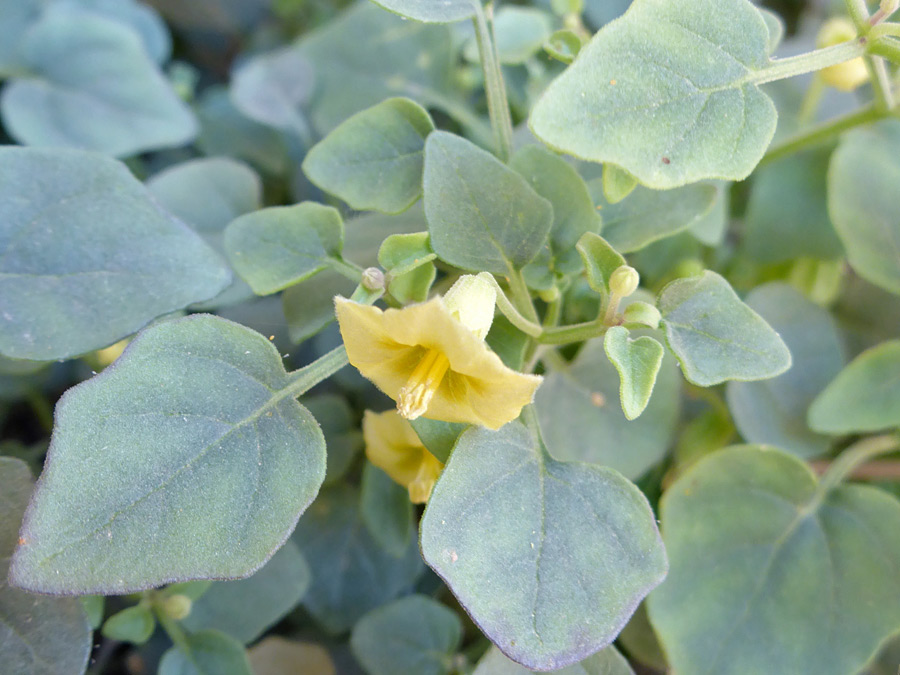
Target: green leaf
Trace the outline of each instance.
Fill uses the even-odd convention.
[[[812,428],[822,433],[841,434],[872,431],[900,426],[900,341],[894,340],[879,345],[862,353],[840,372],[815,399],[809,409],[809,423]]]
[[[325,485],[330,485],[340,480],[352,466],[364,443],[355,413],[351,409],[344,397],[336,394],[319,394],[304,397],[301,402],[313,415],[323,431],[327,449],[327,459]]]
[[[334,305],[334,297],[338,295],[349,297],[357,285],[341,274],[331,270],[325,270],[304,282],[287,288],[282,295],[283,310],[291,341],[298,344],[315,335],[335,320]]]
[[[585,233],[578,241],[576,246],[587,274],[587,279],[591,288],[599,293],[604,294],[609,292],[608,284],[611,274],[620,267],[626,264],[625,258],[619,253],[602,237],[594,233]]]
[[[1,0],[0,5],[0,78],[17,74],[27,67],[23,60],[21,45],[22,38],[30,26],[39,18],[42,7],[42,0]]]
[[[806,422],[807,410],[815,397],[841,369],[844,362],[842,340],[829,313],[800,294],[792,287],[780,282],[757,287],[747,298],[747,305],[755,311],[779,333],[793,356],[792,368],[780,376],[761,382],[729,382],[726,390],[729,409],[743,438],[752,443],[773,445],[802,458],[820,456],[828,450],[830,438],[811,432]],[[842,406],[852,405],[849,400],[844,400]]]
[[[622,168],[610,163],[606,163],[603,167],[602,178],[602,189],[605,200],[610,204],[615,204],[626,198],[638,185],[637,178]]]
[[[156,628],[156,621],[152,612],[149,607],[139,604],[127,608],[113,615],[103,624],[102,633],[104,637],[114,640],[129,642],[138,645],[143,644],[149,640]]]
[[[415,537],[410,534],[409,544],[402,558],[397,558],[379,545],[363,524],[357,493],[347,485],[340,485],[322,493],[298,525],[293,539],[303,550],[313,572],[311,588],[302,602],[311,615],[330,633],[340,633],[348,630],[367,612],[392,600],[410,589],[424,570]]]
[[[539,9],[510,6],[503,6],[493,16],[493,32],[495,36],[495,48],[501,64],[508,65],[521,65],[538,52],[551,35],[552,28],[550,18],[545,12]],[[466,59],[473,62],[481,62],[476,40],[473,36],[466,45],[463,53]]]
[[[122,594],[187,579],[246,577],[263,565],[286,538],[317,492],[325,473],[325,442],[313,417],[289,395],[289,380],[276,349],[265,337],[245,327],[205,314],[159,324],[142,332],[114,364],[95,377],[68,391],[60,402],[46,467],[22,530],[27,542],[16,551],[10,576],[13,583],[38,592]]]
[[[717,247],[721,245],[728,231],[730,216],[730,192],[732,184],[728,182],[719,180],[707,181],[707,183],[716,189],[716,197],[710,210],[690,225],[688,232],[696,239],[703,244],[710,247]]]
[[[399,276],[394,276],[389,280],[388,291],[401,305],[423,302],[427,299],[436,277],[437,271],[433,263],[429,262],[424,265],[419,266],[414,269]]]
[[[895,189],[900,176],[900,121],[890,120],[853,131],[845,135],[832,159],[828,175],[828,209],[837,232],[846,250],[850,264],[860,276],[878,286],[895,294],[900,294],[900,205],[896,198]]]
[[[614,326],[607,331],[604,341],[604,348],[611,362],[615,366],[620,378],[620,400],[626,419],[632,420],[638,417],[648,405],[664,355],[664,348],[658,341],[649,336],[642,336],[635,339],[630,338],[628,329],[621,326]]]
[[[243,580],[218,582],[213,583],[205,593],[193,603],[190,614],[183,620],[183,625],[192,632],[204,629],[216,629],[244,644],[252,642],[295,607],[308,590],[312,578],[308,564],[295,544],[289,540],[278,550],[266,564],[251,576]]]
[[[578,54],[583,44],[580,36],[575,32],[569,29],[561,29],[553,32],[543,45],[543,49],[553,58],[566,64],[570,64]]]
[[[7,457],[0,457],[0,581],[0,649],[0,662],[5,672],[27,675],[42,673],[84,674],[92,646],[91,632],[87,617],[78,599],[40,596],[24,592],[6,583],[8,563],[19,538],[19,527],[32,491],[32,479],[30,471],[23,461]]]
[[[272,294],[308,278],[331,265],[334,260],[340,258],[343,241],[343,222],[337,209],[312,202],[304,202],[293,206],[270,207],[237,218],[226,228],[224,242],[226,252],[234,268],[258,295]]]
[[[618,638],[618,643],[633,661],[649,666],[656,670],[664,672],[668,669],[668,663],[658,639],[650,623],[646,607],[646,600],[638,608],[633,616]]]
[[[422,178],[425,138],[435,128],[428,112],[414,101],[404,98],[392,98],[356,114],[343,122],[308,152],[302,166],[304,173],[318,187],[339,197],[356,210],[372,210],[388,213],[402,212],[418,200],[422,193]]]
[[[134,178],[123,164],[102,155],[80,151],[31,149],[0,147],[0,247],[5,251],[0,263],[0,295],[4,298],[0,328],[0,353],[16,358],[43,360],[66,358],[104,347],[132,333],[159,316],[215,296],[230,282],[230,274],[223,261],[193,232],[159,208],[142,185]]]
[[[427,419],[429,418],[421,417],[411,421],[413,427],[422,442],[431,454],[443,463],[447,462],[454,447],[460,435],[470,425]]]
[[[39,21],[26,32],[21,45],[23,60],[32,76],[15,80],[4,89],[0,103],[6,129],[20,144],[88,149],[116,156],[129,156],[143,151],[185,145],[197,134],[196,120],[188,107],[176,94],[146,52],[137,33],[118,22],[98,15],[50,7]],[[97,77],[97,63],[104,64],[103,77]]]
[[[186,640],[190,652],[186,653],[177,647],[173,647],[166,651],[159,664],[158,675],[221,675],[226,673],[230,675],[252,675],[247,655],[242,645],[232,638],[216,630],[206,630],[187,635]]]
[[[845,485],[825,493],[805,463],[785,453],[763,447],[745,446],[720,451],[700,461],[667,489],[661,504],[662,532],[672,562],[668,578],[649,598],[650,616],[675,672],[725,675],[751,673],[790,673],[800,675],[846,675],[859,671],[885,638],[900,627],[900,578],[896,573],[900,555],[900,502],[877,488]]]
[[[408,548],[413,528],[413,509],[408,490],[394,482],[385,472],[367,461],[363,470],[361,485],[360,504],[362,519],[370,534],[381,547],[398,558],[402,557]]]
[[[248,59],[234,74],[230,86],[230,97],[236,108],[250,119],[304,137],[309,136],[308,125],[300,108],[307,103],[313,91],[314,73],[311,64],[294,47],[286,47]]]
[[[745,230],[742,244],[748,255],[763,263],[776,263],[803,256],[825,259],[837,258],[843,256],[843,248],[829,217],[826,200],[826,174],[832,147],[825,147],[794,154],[762,167],[755,173],[745,218]]]
[[[305,36],[296,44],[298,51],[314,65],[317,90],[309,111],[314,127],[323,135],[353,114],[393,96],[406,96],[429,106],[434,102],[439,108],[451,91],[451,66],[454,52],[451,45],[451,34],[446,26],[412,24],[368,2],[353,5],[339,17]]]
[[[385,239],[378,251],[378,263],[386,270],[395,276],[405,274],[433,260],[438,256],[432,252],[429,242],[429,236],[427,232],[404,234],[393,234]]]
[[[714,272],[706,271],[704,275],[676,280],[663,289],[658,303],[669,346],[677,356],[686,380],[700,386],[711,386],[727,380],[751,381],[770,378],[781,374],[791,367],[791,353],[777,333],[755,312],[740,300],[726,280]]]
[[[553,221],[553,208],[549,202],[534,192],[526,180],[488,153],[463,138],[446,132],[436,131],[429,136],[425,150],[424,195],[425,214],[428,221],[432,249],[444,261],[467,270],[507,274],[510,266],[521,268],[535,257],[546,241]]]
[[[366,615],[354,626],[350,643],[354,655],[369,675],[394,675],[398,673],[415,673],[419,675],[449,675],[456,672],[452,659],[462,640],[462,624],[459,617],[449,608],[423,595],[410,595],[385,606],[376,609]]]
[[[634,672],[624,657],[618,652],[614,646],[610,646],[578,663],[552,672],[558,675],[634,675]],[[509,659],[497,647],[492,647],[479,661],[473,675],[527,675],[534,672]]]
[[[105,597],[100,595],[91,595],[89,596],[80,596],[79,599],[88,618],[91,628],[95,630],[99,628],[103,623],[105,604]]]
[[[602,216],[604,221],[603,236],[619,253],[630,253],[639,250],[660,239],[674,235],[689,228],[710,212],[718,193],[713,185],[700,184],[667,191],[652,190],[639,186],[620,202],[613,204],[600,202]]]
[[[527,180],[538,195],[550,201],[553,208],[553,222],[550,232],[549,246],[554,259],[554,268],[565,274],[572,274],[580,270],[579,256],[574,246],[584,234],[600,232],[601,219],[594,206],[589,190],[576,170],[566,161],[540,146],[530,144],[517,152],[510,161],[510,166]]]
[[[611,467],[633,481],[663,459],[672,443],[680,412],[681,380],[675,360],[670,354],[664,358],[649,404],[641,416],[632,422],[627,420],[619,403],[619,377],[604,350],[603,340],[598,339],[587,342],[567,372],[550,373],[536,393],[536,407],[547,447],[554,457],[563,461],[579,461]]]
[[[652,511],[642,493],[614,470],[590,465],[561,463],[551,459],[540,442],[520,423],[510,423],[497,432],[475,427],[463,433],[429,500],[421,525],[421,547],[426,562],[442,577],[482,631],[507,655],[529,668],[548,670],[577,662],[611,643],[640,601],[666,574],[666,560]]]
[[[421,203],[400,214],[390,215],[375,213],[357,216],[347,221],[345,234],[344,257],[363,267],[378,265],[377,255],[384,241],[392,235],[416,233],[426,229],[427,225]]]
[[[64,8],[71,12],[88,13],[106,17],[129,27],[139,34],[146,52],[153,61],[162,65],[171,58],[172,41],[166,24],[157,12],[152,8],[135,0],[54,0],[54,8]]]
[[[760,160],[776,129],[776,108],[753,80],[768,65],[769,31],[760,12],[747,0],[637,0],[621,19],[605,26],[581,51],[573,64],[548,87],[533,109],[529,122],[532,132],[551,147],[590,161],[613,163],[636,176],[643,185],[659,189],[670,189],[707,178],[744,179]]]
[[[474,13],[473,0],[372,0],[382,7],[401,16],[423,22],[430,23],[450,23],[471,18]]]

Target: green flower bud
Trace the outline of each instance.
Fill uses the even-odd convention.
[[[633,294],[638,287],[640,282],[640,277],[638,272],[633,268],[627,265],[619,266],[611,275],[609,282],[609,287],[612,294],[620,298],[624,298]]]
[[[363,271],[361,282],[361,284],[366,290],[373,291],[383,290],[385,286],[385,277],[383,272],[379,269],[375,267],[369,267]]]
[[[188,596],[180,594],[174,594],[164,599],[161,609],[168,617],[174,620],[182,620],[190,614],[192,606],[192,601]]]

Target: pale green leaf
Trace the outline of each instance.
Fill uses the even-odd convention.
[[[659,189],[673,188],[707,178],[744,179],[759,162],[775,131],[776,108],[754,81],[754,76],[768,66],[769,30],[760,12],[748,0],[637,0],[620,20],[610,23],[598,32],[567,70],[549,86],[532,111],[529,124],[535,134],[552,147],[587,160],[614,164],[635,175],[642,184]]]
[[[156,619],[148,606],[138,604],[127,608],[109,617],[103,625],[102,632],[103,636],[112,640],[129,642],[135,644],[143,644],[149,640],[156,627]]]
[[[471,18],[474,13],[473,3],[478,0],[372,0],[382,7],[401,16],[423,22],[430,23],[450,23]]]
[[[726,280],[714,272],[706,271],[704,275],[676,280],[663,289],[658,303],[669,346],[678,358],[683,372],[688,381],[701,386],[710,386],[728,380],[752,381],[774,377],[786,371],[791,365],[791,354],[779,335],[755,312],[742,302]]]
[[[558,462],[549,457],[541,443],[520,423],[511,423],[496,432],[474,427],[463,433],[429,500],[421,525],[421,546],[426,562],[441,576],[484,633],[507,655],[529,668],[545,670],[571,665],[608,645],[623,627],[641,599],[666,576],[666,560],[652,512],[642,492],[612,469],[582,464]]]
[[[158,675],[232,675],[252,675],[247,654],[239,642],[221,632],[214,630],[205,630],[198,633],[187,634],[186,638],[189,654],[176,647],[170,648],[163,656],[159,664]]]
[[[648,405],[664,355],[664,348],[658,341],[649,336],[642,336],[635,339],[630,338],[628,330],[621,326],[614,326],[607,331],[604,341],[604,347],[608,357],[618,371],[620,379],[620,400],[626,419],[632,420],[638,417]]]
[[[532,260],[545,243],[553,221],[553,206],[532,189],[526,180],[488,153],[461,137],[437,130],[427,138],[425,153],[424,193],[425,214],[428,221],[432,249],[444,261],[467,270],[508,274],[510,265],[519,269]]]
[[[138,330],[152,319],[216,295],[228,285],[231,276],[222,259],[188,228],[161,209],[123,164],[102,155],[83,151],[30,149],[9,147],[0,149],[0,277],[0,295],[3,299],[0,326],[0,352],[11,357],[44,360],[66,358],[104,347]]]
[[[339,197],[356,210],[372,210],[388,213],[397,213],[405,210],[421,197],[425,139],[435,127],[427,111],[413,101],[403,98],[392,98],[356,114],[343,122],[308,152],[302,166],[304,173],[318,187]]]
[[[429,242],[429,236],[427,232],[399,234],[393,234],[385,239],[378,251],[378,264],[393,275],[402,275],[435,259],[437,255],[432,252]]]
[[[576,248],[581,258],[587,276],[587,280],[592,289],[600,293],[609,293],[608,283],[610,277],[615,270],[626,264],[625,258],[617,251],[602,237],[594,233],[586,233],[577,241]]]
[[[635,675],[633,671],[625,658],[618,652],[614,646],[610,646],[576,664],[552,671],[557,675]],[[528,675],[534,672],[515,662],[506,657],[498,648],[492,647],[479,661],[473,675]]]
[[[603,194],[607,202],[611,204],[617,203],[625,198],[637,187],[638,183],[637,179],[630,173],[618,166],[607,162],[603,167],[602,180],[602,186]]]
[[[56,409],[56,423],[45,471],[22,530],[27,542],[16,550],[10,579],[21,587],[44,592],[75,594],[132,592],[175,581],[209,578],[240,578],[252,574],[279,548],[319,489],[325,473],[325,441],[313,417],[284,390],[289,381],[276,348],[263,336],[242,326],[209,315],[199,315],[159,324],[142,332],[112,367],[67,392]]]
[[[849,675],[859,671],[884,639],[900,627],[900,576],[896,573],[900,552],[900,503],[884,491],[871,487],[843,485],[824,494],[808,466],[789,454],[763,447],[745,446],[720,451],[700,461],[667,489],[661,504],[662,532],[672,562],[668,578],[649,598],[650,617],[675,672],[744,675],[750,673],[790,673],[794,675]]]
[[[893,427],[900,427],[900,341],[893,340],[881,344],[861,354],[837,375],[813,402],[809,410],[809,423],[812,428],[823,433],[838,434],[875,431]]]

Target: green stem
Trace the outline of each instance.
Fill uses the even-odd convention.
[[[864,35],[870,30],[871,26],[869,22],[869,14],[867,5],[865,0],[845,0],[845,6],[850,17],[857,29],[860,35]]]
[[[154,604],[154,612],[158,621],[174,645],[186,655],[190,658],[191,654],[190,646],[185,632],[178,623],[166,615],[162,608]]]
[[[329,261],[331,268],[348,279],[358,284],[361,281],[363,273],[363,268],[349,261],[339,258],[331,258]]]
[[[489,278],[496,292],[496,297],[497,307],[501,312],[513,325],[524,333],[532,337],[537,337],[541,335],[542,329],[540,325],[525,318],[509,300],[496,280],[492,275],[484,275],[484,278]]]
[[[512,125],[508,102],[499,62],[486,16],[479,0],[474,0],[473,5],[476,11],[473,20],[475,27],[476,39],[484,76],[488,110],[494,137],[497,157],[504,162],[508,161],[512,152]]]
[[[345,348],[342,344],[305,367],[288,374],[289,384],[277,394],[279,399],[285,398],[289,396],[295,398],[305,393],[350,363]]]
[[[869,50],[871,54],[881,56],[891,61],[896,64],[900,64],[900,41],[891,37],[887,37],[871,43]]]
[[[900,449],[900,436],[893,433],[879,436],[869,437],[857,442],[843,451],[834,461],[821,479],[817,490],[816,503],[820,503],[829,492],[843,482],[856,468],[874,458]]]
[[[886,117],[888,112],[876,109],[874,105],[870,105],[846,115],[825,122],[772,146],[761,160],[760,165],[763,165],[808,148],[822,144],[830,141],[846,130]]]
[[[555,328],[544,329],[543,334],[536,338],[540,344],[560,345],[583,341],[604,335],[608,327],[601,320],[588,322]]]
[[[561,317],[562,303],[562,297],[560,293],[556,298],[547,303],[547,307],[542,324],[546,328],[554,327],[558,326]]]
[[[891,22],[887,22],[878,25],[870,31],[868,36],[872,42],[876,42],[888,36],[900,37],[900,24]]]
[[[768,67],[755,73],[749,77],[748,81],[759,84],[787,78],[819,70],[848,61],[864,55],[866,51],[866,44],[857,39],[788,58],[773,60]]]
[[[812,80],[805,94],[798,117],[801,126],[805,126],[814,120],[820,104],[821,100],[826,88],[824,80],[819,72],[813,74]]]
[[[865,59],[866,66],[869,73],[872,85],[876,108],[883,111],[891,111],[894,107],[894,99],[890,81],[887,69],[883,59],[877,56],[867,55]]]
[[[519,311],[524,315],[526,319],[535,324],[539,324],[539,319],[530,293],[521,271],[510,268],[507,277],[514,303]]]

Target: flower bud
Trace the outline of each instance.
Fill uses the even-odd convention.
[[[862,56],[852,60],[823,69],[820,74],[825,83],[834,88],[843,91],[852,91],[869,79],[869,73]],[[852,22],[847,17],[837,17],[824,22],[817,39],[817,46],[822,48],[836,45],[857,38],[857,32]]]
[[[448,311],[464,325],[481,339],[485,338],[493,322],[496,299],[496,291],[493,284],[488,279],[489,273],[483,272],[478,275],[465,275],[459,278],[442,298],[444,305]]]
[[[385,285],[385,280],[384,273],[379,269],[375,267],[369,267],[364,270],[362,274],[361,284],[367,291],[376,291],[384,289]]]
[[[180,594],[174,594],[164,599],[161,609],[170,618],[176,620],[181,620],[187,617],[190,613],[192,606],[192,601],[188,596]]]
[[[619,298],[624,298],[633,294],[638,287],[640,282],[640,277],[638,272],[633,268],[627,265],[619,266],[611,275],[609,282],[609,287],[612,294]]]

